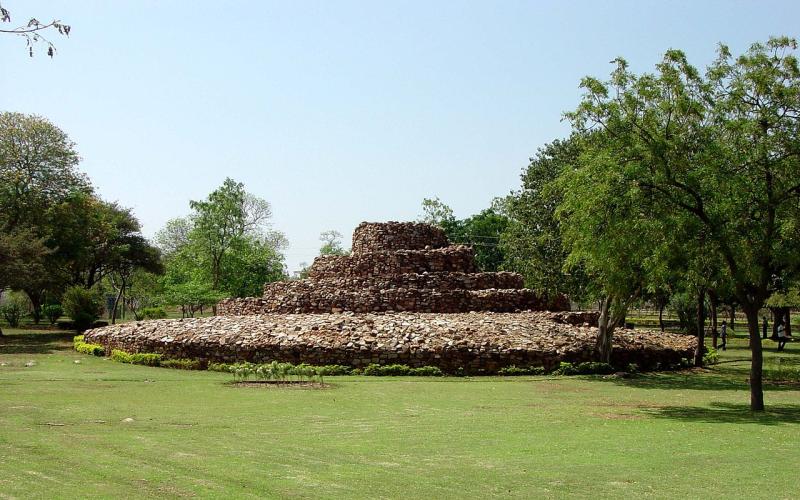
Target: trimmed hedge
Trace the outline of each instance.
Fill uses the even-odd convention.
[[[119,350],[112,350],[111,357],[113,360],[125,363],[149,366],[160,366],[162,355],[153,353],[129,353]]]
[[[96,344],[91,344],[84,342],[84,335],[78,335],[73,338],[73,345],[76,351],[85,354],[97,356],[101,356],[105,355],[105,350],[103,346]]]

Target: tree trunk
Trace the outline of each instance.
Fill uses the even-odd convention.
[[[791,309],[790,307],[786,307],[784,317],[785,331],[786,337],[791,336]]]
[[[762,380],[763,356],[761,338],[759,330],[759,326],[758,307],[751,306],[745,308],[748,324],[748,330],[750,339],[751,359],[750,385],[751,399],[751,411],[764,411],[764,404]]]
[[[115,324],[116,322],[118,306],[120,299],[122,295],[123,288],[121,286],[116,297],[114,301],[111,320],[111,324]]]
[[[781,323],[782,319],[781,308],[769,308],[772,314],[772,329],[771,338],[777,338],[777,334],[778,328]],[[768,337],[763,337],[766,338]]]
[[[611,297],[606,297],[601,301],[600,308],[600,316],[598,322],[598,335],[595,348],[595,352],[598,362],[609,363],[611,356],[613,326],[610,312],[611,306]]]
[[[709,290],[708,293],[710,302],[711,310],[711,323],[712,343],[714,348],[717,349],[718,337],[717,312],[717,298],[715,290]]]
[[[699,286],[697,295],[696,316],[697,344],[694,355],[694,364],[697,368],[703,365],[703,358],[705,350],[704,342],[705,336],[705,289]]]
[[[665,332],[665,327],[663,319],[663,314],[665,307],[666,304],[662,301],[659,305],[659,324],[661,332]]]
[[[731,330],[735,330],[735,324],[736,312],[735,305],[731,304],[730,307],[730,328]]]

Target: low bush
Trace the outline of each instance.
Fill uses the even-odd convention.
[[[42,312],[47,319],[51,325],[55,325],[60,318],[63,314],[63,308],[58,304],[49,304],[42,307]]]
[[[712,347],[708,347],[705,352],[703,356],[703,365],[710,365],[718,363],[719,359],[719,354],[717,350]]]
[[[125,363],[149,366],[160,366],[161,358],[161,354],[151,353],[129,353],[119,350],[112,350],[111,357],[113,360]]]
[[[444,375],[441,369],[435,366],[422,366],[424,367],[413,368],[410,370],[409,375],[414,376],[419,376],[440,377]]]
[[[98,344],[92,344],[84,342],[84,335],[79,335],[74,337],[73,342],[74,349],[78,352],[85,354],[97,356],[101,356],[105,355],[105,350],[103,346]]]
[[[512,376],[535,375],[543,375],[547,372],[544,367],[519,367],[512,365],[507,367],[501,368],[497,373],[504,376]]]
[[[605,374],[610,374],[615,372],[615,369],[609,363],[593,362],[584,362],[575,364],[567,362],[561,362],[558,369],[554,373],[558,375],[582,375]]]
[[[19,326],[21,320],[27,313],[29,306],[29,301],[24,295],[16,292],[9,294],[7,300],[0,308],[0,313],[11,328],[15,328]]]
[[[169,368],[189,370],[202,370],[202,365],[201,361],[192,359],[165,359],[160,361],[160,366],[165,368]]]
[[[140,312],[141,318],[147,320],[158,319],[162,319],[167,318],[167,314],[163,307],[149,307],[147,308],[143,308]]]
[[[370,364],[364,368],[363,375],[368,376],[401,376],[408,375],[410,371],[410,366],[398,364],[386,365]]]
[[[321,376],[339,376],[350,375],[353,369],[349,366],[345,365],[327,365],[323,366],[315,367]]]
[[[86,330],[91,327],[100,316],[103,310],[103,305],[102,298],[98,292],[94,290],[88,290],[79,286],[73,286],[65,291],[62,300],[64,312],[72,319],[75,329],[81,332]]]

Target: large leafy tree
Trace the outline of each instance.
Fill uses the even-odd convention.
[[[92,193],[88,179],[76,168],[80,160],[73,143],[65,133],[47,120],[38,116],[3,111],[0,115],[0,229],[8,232],[19,227],[43,226],[52,206],[65,200],[77,192]]]
[[[563,244],[562,227],[556,216],[556,211],[563,199],[563,185],[556,182],[562,174],[576,167],[581,153],[581,137],[576,136],[563,140],[556,140],[539,149],[521,175],[522,188],[503,199],[503,213],[508,216],[508,222],[500,240],[504,257],[503,268],[523,274],[526,286],[551,297],[566,294],[576,301],[584,300],[586,294],[586,278],[580,266],[574,266],[569,270],[565,270],[568,251]]]
[[[746,53],[734,58],[727,47],[720,46],[718,59],[702,74],[688,62],[683,51],[669,50],[653,74],[635,75],[622,58],[615,61],[616,68],[607,82],[587,77],[582,84],[587,93],[576,111],[567,115],[578,133],[601,130],[605,140],[595,148],[596,155],[608,158],[608,175],[618,177],[625,191],[639,190],[648,201],[641,213],[643,217],[664,222],[664,233],[688,234],[691,222],[697,229],[686,240],[697,245],[697,253],[715,253],[726,268],[735,296],[747,316],[752,358],[750,381],[752,410],[763,410],[762,369],[762,347],[758,329],[758,312],[770,294],[776,276],[791,276],[797,272],[800,253],[800,96],[800,72],[795,54],[797,43],[790,38],[774,38],[763,44],[754,44]],[[609,192],[606,197],[617,197],[618,193]]]
[[[641,297],[647,285],[652,256],[663,241],[661,222],[643,216],[647,201],[642,192],[628,182],[626,172],[620,171],[614,158],[595,150],[593,144],[604,141],[600,134],[594,134],[583,147],[585,152],[581,155],[576,168],[564,170],[557,181],[563,197],[554,213],[561,226],[561,237],[568,254],[563,268],[568,271],[576,270],[588,277],[586,295],[598,301],[600,312],[595,352],[599,361],[611,362],[613,331],[624,321],[629,307]]]
[[[281,233],[270,229],[271,208],[267,202],[245,191],[244,185],[227,178],[224,183],[204,200],[191,202],[192,213],[188,217],[171,220],[157,235],[156,242],[164,254],[166,273],[162,282],[164,299],[168,303],[181,306],[185,314],[193,314],[196,309],[211,304],[223,296],[234,296],[238,297],[260,295],[264,283],[286,278],[282,250],[287,242]]]

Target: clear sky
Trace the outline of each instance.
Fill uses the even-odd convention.
[[[69,39],[53,37],[59,52],[52,61],[41,52],[29,59],[22,39],[0,36],[0,109],[45,115],[70,135],[83,158],[82,165],[103,197],[133,208],[150,237],[170,218],[187,214],[189,200],[203,198],[229,175],[272,204],[275,228],[288,235],[287,263],[290,271],[317,255],[319,232],[333,228],[344,234],[348,246],[351,231],[360,221],[413,220],[419,216],[422,198],[438,196],[464,218],[487,207],[492,199],[519,187],[519,173],[539,146],[568,132],[561,113],[577,106],[582,75],[607,76],[612,58],[624,55],[636,71],[650,70],[667,48],[683,48],[696,66],[712,60],[717,42],[724,41],[736,52],[773,35],[799,36],[800,1],[593,1],[589,2],[501,1],[242,1],[2,0],[16,21],[59,18],[74,28]]]

